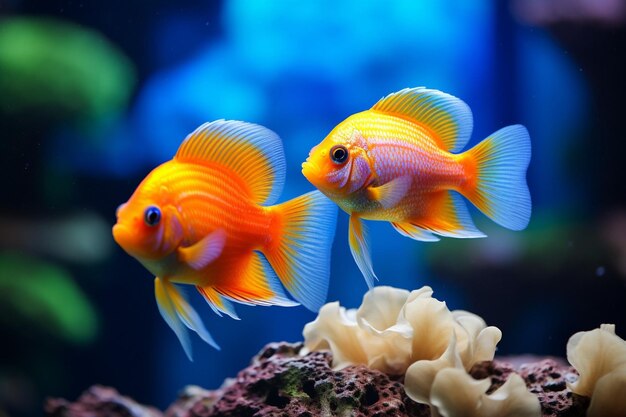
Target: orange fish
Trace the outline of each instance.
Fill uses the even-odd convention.
[[[117,243],[155,275],[155,293],[159,309],[164,319],[177,335],[187,355],[191,359],[191,345],[186,327],[198,333],[201,338],[215,348],[220,349],[204,326],[199,316],[183,296],[176,284],[193,284],[219,316],[223,313],[238,319],[230,300],[245,304],[292,306],[299,304],[286,297],[282,284],[299,303],[315,312],[324,303],[328,286],[331,247],[334,234],[336,215],[336,206],[317,190],[281,204],[273,205],[281,193],[285,178],[285,159],[280,139],[275,133],[261,126],[237,121],[218,120],[201,126],[184,140],[173,159],[155,168],[141,183],[127,202],[118,208],[113,234]]]
[[[525,177],[531,154],[530,139],[526,128],[520,125],[508,126],[496,132],[471,149],[460,153],[470,139],[473,123],[471,109],[460,99],[439,91],[421,87],[399,91],[381,99],[369,110],[352,115],[335,127],[325,139],[311,150],[308,158],[302,165],[302,174],[314,185],[350,215],[349,240],[351,252],[368,285],[373,286],[376,276],[373,270],[366,235],[361,219],[388,221],[402,235],[421,241],[437,241],[439,236],[462,238],[485,237],[472,222],[463,196],[498,224],[513,230],[523,230],[529,222],[531,211],[531,199]]]

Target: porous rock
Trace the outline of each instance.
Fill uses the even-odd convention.
[[[336,372],[332,368],[332,352],[318,351],[301,355],[302,344],[274,343],[266,346],[252,361],[251,365],[241,371],[235,378],[227,379],[219,389],[210,391],[192,385],[184,389],[177,400],[165,412],[164,417],[255,417],[378,416],[400,416],[423,417],[430,416],[429,407],[413,401],[406,396],[402,382],[404,376],[391,376],[361,365],[347,367]],[[576,371],[566,364],[552,359],[522,358],[479,362],[469,372],[476,379],[491,378],[491,386],[487,392],[491,393],[504,384],[512,372],[520,374],[531,392],[539,397],[543,417],[584,417],[590,399],[574,395],[565,384],[578,378]],[[130,417],[163,417],[157,409],[140,405],[109,388],[95,386],[86,391],[74,404],[61,399],[50,399],[46,406],[46,415],[56,417]]]
[[[547,417],[584,416],[589,405],[589,398],[580,396],[573,393],[567,386],[567,382],[573,382],[578,378],[578,374],[572,366],[563,365],[552,359],[546,359],[539,362],[525,364],[520,367],[519,373],[525,380],[528,387],[531,392],[538,396],[542,407],[543,416]]]
[[[47,400],[45,406],[45,412],[48,417],[107,417],[111,416],[120,417],[162,417],[162,412],[153,407],[142,405],[127,397],[120,395],[116,390],[112,388],[95,385],[91,387],[86,391],[73,403],[64,399],[52,398]]]
[[[348,367],[338,371],[331,370],[332,353],[328,351],[312,352],[304,356],[300,356],[301,344],[274,343],[266,346],[253,360],[250,366],[239,373],[236,378],[227,380],[222,388],[215,391],[205,391],[196,387],[188,387],[176,402],[166,412],[166,417],[223,417],[246,416],[253,417],[278,416],[430,416],[429,408],[413,401],[406,396],[401,376],[394,377],[361,365]],[[543,417],[583,417],[590,401],[574,394],[567,388],[566,381],[577,379],[577,373],[571,366],[553,359],[540,360],[535,357],[519,357],[478,363],[469,372],[476,379],[491,378],[489,394],[501,387],[512,373],[517,373],[523,378],[530,391],[539,397]]]
[[[584,417],[589,404],[589,399],[572,393],[566,383],[577,379],[578,375],[575,369],[561,361],[554,359],[545,359],[537,361],[536,358],[520,357],[522,358],[509,358],[512,360],[497,360],[478,363],[470,370],[470,374],[476,379],[491,378],[491,386],[487,393],[492,392],[504,384],[511,373],[517,373],[523,378],[530,392],[536,395],[540,401],[542,412],[542,417]]]
[[[364,366],[353,366],[334,372],[331,367],[332,355],[329,351],[312,352],[303,357],[299,353],[303,344],[274,343],[267,346],[253,359],[252,364],[218,390],[213,392],[205,391],[190,401],[188,388],[177,402],[166,411],[166,417],[214,417],[317,416],[353,416],[357,417],[374,416],[413,416],[418,417],[430,415],[428,407],[414,402],[406,396],[400,377],[395,378]]]

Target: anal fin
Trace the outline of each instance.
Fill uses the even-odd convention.
[[[224,313],[225,314],[236,320],[240,319],[237,314],[232,303],[223,296],[218,293],[215,289],[209,286],[205,287],[197,286],[197,290],[201,293],[213,311],[220,316]]]
[[[402,235],[418,241],[433,242],[441,240],[431,232],[409,222],[391,222],[392,226]]]
[[[440,191],[436,193],[432,193],[435,214],[425,226],[430,230],[439,235],[448,237],[461,238],[481,238],[486,236],[484,233],[477,229],[472,220],[465,201],[461,194],[454,191]]]
[[[254,250],[249,256],[246,256],[239,260],[227,281],[217,284],[214,288],[219,294],[237,302],[250,305],[264,305],[295,306],[300,304],[288,298],[284,291],[276,274],[263,254]]]
[[[439,240],[434,234],[447,237],[460,238],[479,238],[487,236],[476,228],[471,218],[466,204],[462,195],[454,191],[444,190],[430,193],[425,195],[424,199],[427,208],[424,213],[420,218],[408,219],[404,222],[392,223],[394,227],[399,233],[417,240],[426,241],[435,241]]]

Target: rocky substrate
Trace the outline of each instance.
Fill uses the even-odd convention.
[[[185,388],[176,402],[163,413],[151,407],[141,405],[109,388],[97,386],[91,387],[74,403],[61,399],[49,399],[45,407],[47,416],[62,417],[232,417],[300,416],[304,417],[323,416],[413,416],[430,416],[429,407],[412,401],[405,394],[401,376],[391,376],[363,366],[351,366],[339,371],[333,371],[331,367],[332,355],[329,351],[313,352],[301,357],[302,344],[274,343],[266,346],[253,360],[250,366],[240,372],[235,378],[227,379],[221,388],[211,391],[192,386]],[[589,400],[574,394],[567,388],[566,382],[577,378],[576,370],[552,358],[518,365],[519,359],[486,361],[475,365],[469,373],[476,379],[491,378],[490,393],[500,387],[511,373],[518,373],[525,381],[530,391],[538,396],[542,406],[543,416],[558,417],[571,417],[584,416]]]

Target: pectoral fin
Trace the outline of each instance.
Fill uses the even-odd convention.
[[[369,288],[374,287],[374,282],[377,278],[373,270],[372,262],[367,241],[367,237],[366,230],[359,217],[353,214],[350,216],[349,231],[349,244],[353,257],[364,277]]]
[[[178,249],[179,259],[186,263],[194,269],[199,270],[205,267],[217,258],[219,257],[224,247],[226,239],[226,232],[222,229],[217,229],[193,245],[188,247],[183,247]]]
[[[410,188],[412,180],[410,176],[401,176],[381,186],[367,188],[368,195],[371,200],[379,202],[386,209],[394,206],[406,195]]]
[[[192,353],[191,344],[187,330],[185,326],[194,331],[206,342],[219,351],[219,347],[204,326],[198,314],[185,299],[175,286],[175,285],[166,280],[155,277],[155,293],[160,313],[164,319],[176,334],[184,349],[189,359],[192,360]]]

